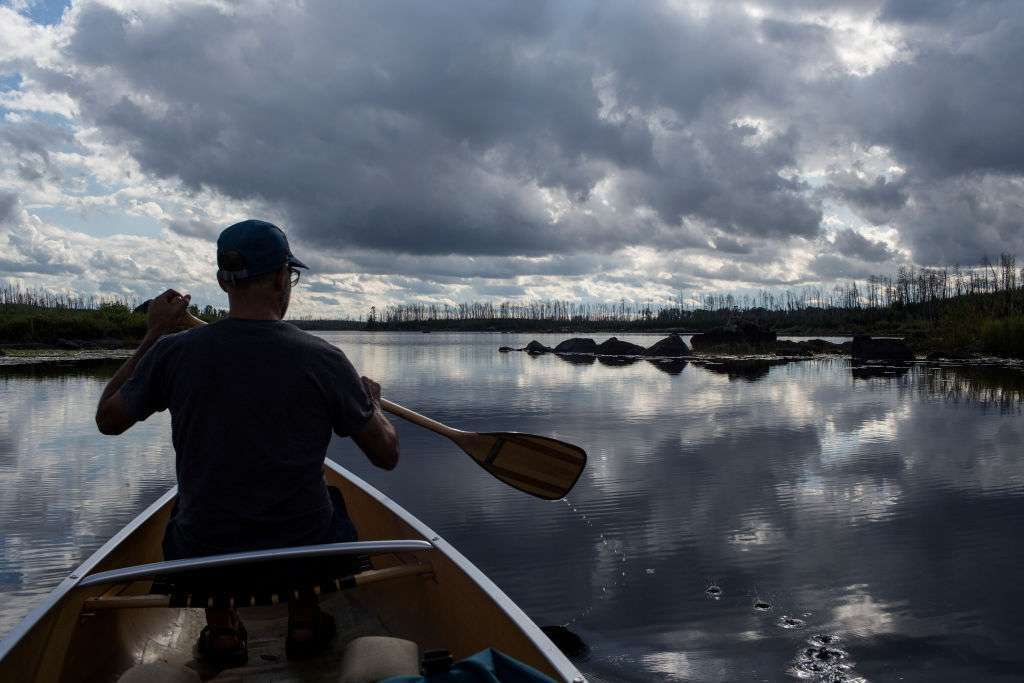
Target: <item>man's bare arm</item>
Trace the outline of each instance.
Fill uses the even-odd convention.
[[[109,435],[121,434],[138,421],[129,415],[119,390],[124,383],[132,376],[139,361],[158,339],[176,326],[187,308],[191,295],[182,296],[174,290],[169,289],[151,302],[147,315],[147,332],[138,349],[118,370],[108,383],[99,400],[95,419],[100,432]]]
[[[362,377],[363,384],[374,405],[374,413],[365,428],[351,437],[373,464],[383,469],[390,470],[395,468],[399,459],[399,444],[397,434],[393,426],[384,414],[380,406],[380,386],[372,380]]]

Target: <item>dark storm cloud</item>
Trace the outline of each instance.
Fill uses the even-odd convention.
[[[225,226],[216,225],[204,220],[192,218],[193,219],[174,219],[168,222],[167,227],[174,232],[187,237],[196,237],[214,241]]]
[[[479,284],[474,287],[475,291],[481,295],[491,297],[497,297],[518,298],[523,296],[525,291],[522,286],[511,284],[499,284]]]
[[[719,236],[714,238],[714,246],[716,251],[737,254],[746,254],[751,253],[752,249],[749,243],[743,243],[737,240],[727,236]]]
[[[44,121],[31,119],[12,122],[4,120],[0,128],[0,151],[6,159],[12,162],[20,179],[31,183],[42,179],[49,174],[58,178],[61,170],[52,163],[52,153],[72,143],[73,139],[69,127]]]
[[[1024,58],[1024,5],[1018,5],[1018,15],[976,37],[973,45],[957,52],[929,49],[908,64],[896,64],[865,79],[854,87],[857,125],[873,141],[891,147],[902,161],[910,162],[917,173],[940,178],[971,172],[1024,173],[1024,129],[1020,125],[1020,116],[1024,106],[1024,82],[1019,77]]]
[[[445,4],[312,2],[264,13],[253,6],[227,15],[213,8],[188,6],[137,22],[95,3],[81,6],[67,51],[75,62],[92,68],[89,77],[66,83],[84,115],[114,141],[126,142],[145,171],[180,178],[192,188],[211,187],[233,197],[259,197],[286,211],[304,241],[340,250],[369,249],[420,254],[533,255],[614,249],[635,243],[675,247],[691,238],[680,222],[692,218],[734,234],[773,238],[817,233],[821,211],[801,180],[778,173],[797,164],[795,128],[763,144],[750,144],[752,129],[732,124],[751,97],[782,105],[795,55],[758,46],[758,24],[737,9],[724,8],[702,21],[655,3]],[[537,188],[548,190],[565,206],[554,219]],[[617,201],[606,205],[594,194],[603,182]],[[637,213],[652,208],[660,221]],[[175,224],[190,235],[192,226]]]
[[[873,224],[893,227],[916,263],[971,262],[983,254],[1024,250],[1019,214],[1024,170],[1024,80],[1024,3],[1000,1],[773,0],[749,14],[741,3],[714,3],[700,12],[662,2],[452,3],[244,3],[229,10],[189,2],[155,12],[140,6],[127,13],[84,0],[68,12],[69,39],[61,48],[74,68],[30,67],[29,83],[74,97],[82,125],[128,150],[147,174],[181,179],[188,190],[208,189],[276,211],[316,271],[394,274],[449,284],[524,276],[589,276],[622,268],[627,259],[611,252],[632,245],[724,255],[739,261],[721,272],[680,259],[680,281],[701,278],[771,284],[763,266],[784,264],[795,248],[821,240],[822,202],[840,205]],[[67,127],[25,122],[0,128],[0,143],[14,159],[12,174],[43,187],[54,151],[75,144]],[[813,272],[851,273],[892,259],[887,247],[840,232],[834,239],[849,252],[823,253]],[[220,228],[193,215],[167,220],[175,233],[212,240]],[[853,75],[845,61],[852,51],[876,59],[890,38],[900,55]],[[823,185],[809,186],[802,171],[831,165]],[[856,159],[866,149],[880,167]]]
[[[858,280],[867,278],[881,273],[876,265],[854,258],[847,258],[838,254],[822,254],[815,257],[810,264],[810,271],[821,280],[826,282],[841,279],[851,279]]]
[[[917,187],[914,192],[914,208],[902,215],[901,234],[913,247],[915,261],[922,265],[975,264],[985,256],[992,258],[1003,252],[1024,254],[1024,195],[1019,178],[992,176],[968,176],[952,178]]]
[[[904,207],[908,199],[908,181],[905,175],[895,179],[889,179],[883,176],[877,176],[872,180],[864,179],[852,170],[842,170],[834,169],[828,175],[830,192],[845,202],[866,218],[877,224],[886,223],[891,217],[892,213]]]
[[[0,224],[8,223],[14,220],[18,206],[18,198],[16,193],[10,192],[0,191]]]
[[[31,119],[15,122],[5,121],[0,130],[0,142],[7,146],[15,153],[35,155],[49,164],[51,152],[60,145],[72,142],[71,131],[65,126]]]
[[[621,266],[621,261],[607,255],[593,254],[554,255],[541,258],[529,258],[485,256],[429,256],[376,252],[356,252],[341,258],[302,251],[296,248],[296,252],[314,273],[360,272],[371,274],[398,274],[441,281],[454,282],[476,278],[503,279],[532,275],[569,277],[610,270]]]
[[[888,0],[883,2],[879,14],[880,19],[887,22],[914,23],[937,23],[949,19],[963,9],[965,5],[988,6],[1006,4],[1000,1],[992,2],[988,0],[970,0],[966,2],[962,0]]]
[[[1024,169],[1024,128],[1020,124],[1024,103],[1024,81],[1019,77],[1024,63],[1024,3],[1016,2],[885,2],[878,19],[901,28],[910,55],[865,77],[832,83],[828,101],[835,109],[831,116],[865,145],[884,145],[906,173],[901,178],[860,183],[847,169],[830,176],[831,190],[862,216],[876,224],[887,223],[899,231],[902,242],[911,249],[914,261],[924,266],[975,261],[983,255],[1024,249],[1020,212]]]
[[[876,263],[888,261],[896,256],[895,252],[884,242],[869,239],[852,229],[843,229],[836,233],[833,244],[834,251],[842,256],[855,258],[865,261]]]
[[[0,273],[11,275],[35,274],[40,275],[57,275],[80,274],[84,272],[80,266],[74,264],[58,262],[25,262],[17,261],[6,258],[0,258]]]

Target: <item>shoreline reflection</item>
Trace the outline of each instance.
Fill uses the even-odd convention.
[[[1020,420],[1024,374],[1010,367],[916,363],[882,376],[859,377],[849,359],[694,359],[609,365],[592,356],[575,359],[495,353],[497,345],[522,346],[538,335],[407,335],[334,333],[323,336],[343,349],[361,373],[379,380],[389,398],[462,429],[537,432],[582,445],[591,459],[570,500],[554,505],[511,491],[437,436],[397,420],[404,458],[395,472],[376,471],[347,440],[332,440],[329,455],[418,516],[472,560],[539,624],[569,624],[592,648],[580,668],[598,680],[656,680],[679,674],[697,680],[745,680],[755,670],[768,680],[783,679],[809,647],[816,658],[839,647],[866,680],[887,680],[895,671],[909,680],[957,681],[997,678],[1024,669],[1019,612],[1024,546],[1015,540],[1024,521],[1024,421]],[[0,580],[0,632],[7,629],[77,562],[174,481],[167,415],[158,415],[118,440],[95,435],[91,410],[112,368],[2,369],[0,377]]]

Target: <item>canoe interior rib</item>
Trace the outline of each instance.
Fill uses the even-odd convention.
[[[492,646],[560,680],[584,680],[576,669],[508,598],[446,542],[371,487],[329,461],[324,471],[330,485],[339,487],[362,540],[417,539],[432,542],[435,548],[373,555],[373,579],[351,589],[321,596],[321,606],[335,616],[339,632],[330,650],[314,660],[297,663],[288,661],[283,650],[288,617],[286,605],[242,608],[240,612],[249,634],[249,660],[245,667],[218,672],[199,670],[205,680],[336,680],[344,645],[353,638],[366,635],[389,635],[415,641],[421,650],[447,648],[457,659]],[[74,681],[115,681],[120,673],[135,664],[161,661],[196,667],[191,649],[205,622],[204,610],[163,607],[105,608],[111,600],[130,605],[151,601],[149,580],[133,580],[112,584],[78,586],[81,575],[162,561],[161,542],[174,497],[168,493],[72,575],[0,647],[0,680],[47,682]]]

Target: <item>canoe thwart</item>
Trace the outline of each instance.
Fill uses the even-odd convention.
[[[195,608],[227,605],[235,607],[262,606],[287,602],[289,592],[216,597],[209,595],[169,593],[161,592],[161,584],[154,584],[154,592],[142,595],[107,595],[86,599],[81,610],[87,612],[102,610],[145,608]],[[361,586],[414,576],[432,575],[434,569],[428,564],[411,564],[363,572],[335,579],[322,585],[311,586],[311,590],[317,594],[329,593]]]
[[[350,555],[370,555],[431,550],[435,548],[429,541],[412,539],[408,540],[386,540],[349,542],[252,551],[150,563],[101,572],[87,576],[77,584],[83,587],[144,579],[155,579],[165,576],[208,569],[229,567],[275,561]]]

